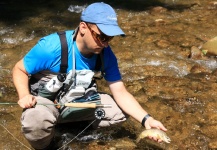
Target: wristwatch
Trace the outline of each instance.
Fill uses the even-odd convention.
[[[145,126],[145,121],[150,117],[152,116],[149,114],[147,114],[147,116],[146,114],[142,120],[141,124],[143,125],[141,126]]]

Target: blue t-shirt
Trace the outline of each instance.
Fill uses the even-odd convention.
[[[60,71],[61,53],[61,46],[60,39],[57,33],[54,33],[42,38],[38,41],[38,42],[24,57],[24,65],[27,72],[27,73],[31,74],[35,74],[39,72],[44,70],[48,70],[56,73]],[[73,30],[70,31],[66,31],[66,36],[68,47],[68,67],[67,72],[69,72],[72,68],[72,48],[74,47],[76,61],[75,66],[76,66],[76,70],[94,70],[95,68],[97,56],[95,53],[91,58],[87,58],[83,56],[82,55],[78,49],[78,48],[75,41],[72,40],[74,32]],[[118,67],[117,59],[109,46],[108,47],[104,49],[104,53],[103,58],[104,64],[105,80],[112,82],[112,81],[116,81],[121,80],[121,76]]]

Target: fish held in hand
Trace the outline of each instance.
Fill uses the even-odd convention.
[[[141,132],[139,136],[136,140],[137,143],[142,139],[146,137],[147,137],[151,136],[161,140],[167,143],[170,143],[171,139],[168,137],[164,131],[157,129],[150,129],[146,130],[143,130],[145,131]]]

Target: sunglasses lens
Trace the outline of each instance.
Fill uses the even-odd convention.
[[[112,40],[113,37],[111,36],[102,35],[100,36],[99,37],[100,41],[105,42],[110,42],[108,41]]]
[[[110,42],[108,41],[112,40],[113,36],[108,36],[104,34],[98,34],[87,25],[87,26],[91,32],[92,35],[94,39],[96,39],[100,42]]]

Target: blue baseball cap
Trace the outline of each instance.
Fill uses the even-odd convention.
[[[119,35],[124,36],[125,34],[118,25],[117,21],[117,17],[115,12],[113,8],[109,5],[102,2],[98,2],[90,5],[86,8],[83,11],[81,15],[81,19],[82,21],[91,23],[96,24],[99,29],[105,34],[109,36],[114,36]]]

